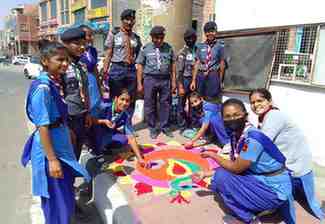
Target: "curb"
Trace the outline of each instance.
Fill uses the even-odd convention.
[[[93,156],[86,152],[81,155],[80,159],[80,163],[85,166],[88,171],[93,177],[93,196],[91,201],[95,204],[97,210],[101,217],[103,224],[140,224],[133,210],[129,205],[125,195],[121,189],[118,185],[116,181],[116,177],[112,174],[106,172],[104,173],[100,171],[100,168],[103,163],[110,160],[103,157],[99,159]]]

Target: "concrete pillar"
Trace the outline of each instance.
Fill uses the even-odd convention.
[[[191,27],[192,23],[192,0],[170,0],[166,1],[152,0],[150,1],[146,0],[142,0],[140,12],[137,19],[138,21],[137,31],[141,36],[145,43],[146,42],[150,41],[150,36],[148,39],[148,34],[153,26],[158,25],[162,25],[166,28],[167,32],[166,38],[165,40],[171,44],[176,52],[184,45],[183,34],[187,28]],[[161,2],[169,2],[166,4],[161,4]],[[162,7],[165,5],[167,7]]]

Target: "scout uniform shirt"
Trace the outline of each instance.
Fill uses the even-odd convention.
[[[143,69],[144,76],[151,76],[169,79],[172,71],[172,63],[174,63],[176,59],[172,47],[167,43],[163,43],[161,47],[157,48],[153,43],[149,43],[144,46],[137,59],[137,64],[142,64],[144,67],[144,71]]]
[[[111,60],[111,62],[115,63],[124,62],[127,60],[127,49],[125,44],[126,40],[126,35],[124,32],[120,31],[114,35],[111,33],[109,33],[105,43],[106,48],[112,48],[113,50],[113,54]],[[133,32],[132,31],[130,38],[131,46],[133,49],[134,57],[133,55],[134,62],[142,46],[142,44],[139,36]]]
[[[192,49],[186,45],[180,50],[178,57],[177,58],[177,65],[178,77],[179,81],[183,81],[183,78],[188,78],[192,77],[192,71],[195,61],[195,55],[196,47],[195,47]]]
[[[64,90],[65,100],[68,106],[68,111],[69,115],[78,115],[89,111],[89,98],[88,87],[87,66],[79,62],[72,62],[68,68],[65,75],[63,77],[64,85]]]
[[[218,70],[220,63],[224,58],[224,46],[221,41],[216,41],[213,45],[213,46],[208,45],[206,42],[201,43],[197,45],[196,58],[198,60],[202,63],[200,63],[199,71],[216,70]]]

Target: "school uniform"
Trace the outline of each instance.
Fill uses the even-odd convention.
[[[134,99],[136,92],[136,72],[135,61],[138,54],[142,46],[140,38],[136,33],[132,32],[128,35],[124,32],[120,31],[115,34],[109,33],[105,43],[105,47],[112,49],[113,53],[112,54],[111,63],[109,73],[108,85],[110,89],[110,94],[111,98],[118,96],[121,89],[127,89],[131,95],[132,99]],[[128,54],[132,54],[129,62]],[[130,49],[128,49],[128,40],[130,43]]]
[[[86,64],[88,72],[94,74],[98,61],[98,54],[96,48],[90,45],[88,45],[85,52],[82,56],[80,60],[82,62]]]
[[[217,168],[212,179],[211,186],[211,190],[219,193],[225,204],[233,213],[236,216],[245,223],[250,223],[257,213],[267,210],[271,210],[279,208],[289,197],[292,197],[292,187],[288,171],[285,168],[285,158],[280,152],[278,148],[274,145],[270,139],[257,129],[246,123],[245,130],[238,140],[232,141],[232,147],[231,158],[236,160],[236,156],[240,156],[242,159],[252,161],[251,165],[248,170],[241,174],[235,174],[228,171],[223,168]]]
[[[279,110],[275,109],[271,109],[265,114],[259,117],[259,126],[261,131],[270,138],[283,154],[286,158],[286,165],[291,171],[291,178],[293,186],[293,192],[295,197],[300,198],[306,198],[308,205],[317,217],[322,220],[324,219],[325,215],[321,208],[321,206],[315,195],[314,180],[314,176],[312,168],[312,154],[308,143],[301,129],[287,116]]]
[[[212,134],[216,139],[219,144],[224,145],[230,143],[230,139],[225,129],[224,124],[221,113],[221,106],[218,104],[211,103],[204,101],[202,103],[202,111],[193,110],[192,114],[194,122],[197,120],[197,121],[200,125],[201,126],[205,124],[209,125],[208,133],[206,133],[207,135]]]
[[[141,64],[143,66],[144,80],[143,84],[144,86],[144,110],[146,119],[150,130],[160,129],[164,130],[168,129],[169,124],[168,123],[170,113],[171,99],[171,82],[172,64],[176,62],[176,58],[172,48],[169,44],[164,42],[161,47],[157,48],[153,43],[149,43],[143,47],[137,59],[137,64]],[[157,117],[156,119],[157,107],[156,102],[159,95],[159,110],[160,128],[157,127]]]
[[[82,63],[86,64],[88,73],[88,85],[89,99],[90,103],[89,105],[90,113],[92,117],[97,117],[100,109],[101,101],[102,103],[100,92],[100,86],[99,88],[98,83],[95,72],[98,60],[97,57],[97,49],[91,46],[88,46],[86,51],[85,52],[82,56],[80,60]]]
[[[105,104],[99,119],[107,119],[111,121],[115,124],[115,128],[112,129],[104,125],[96,125],[93,130],[94,130],[95,142],[96,146],[94,148],[98,149],[95,153],[98,155],[107,149],[114,148],[118,148],[128,144],[128,136],[134,135],[134,130],[132,126],[130,120],[131,114],[127,111],[125,111],[118,113],[115,110],[115,102],[110,102]]]
[[[191,91],[190,89],[190,85],[192,81],[192,72],[195,61],[195,55],[196,47],[191,48],[185,45],[180,51],[177,58],[177,62],[178,82],[184,85],[185,95],[179,98],[177,111],[179,115],[179,121],[181,126],[184,127],[188,126],[190,122],[189,118],[186,114],[185,110],[184,110],[186,102]]]
[[[196,81],[197,85],[197,90],[200,94],[202,96],[209,101],[214,101],[216,100],[221,102],[221,83],[219,69],[221,61],[224,60],[224,46],[221,42],[217,41],[214,43],[209,45],[206,41],[197,45],[196,58],[200,63]],[[208,72],[208,75],[205,75],[206,72]]]
[[[68,120],[68,124],[71,129],[75,134],[76,138],[75,153],[78,160],[81,152],[82,145],[87,142],[87,129],[85,126],[85,121],[86,117],[90,112],[91,103],[89,93],[89,83],[86,65],[82,63],[77,59],[74,59],[69,66],[66,72],[63,76],[63,80],[64,94],[65,100],[68,106],[68,112],[69,116]]]
[[[79,165],[74,154],[70,138],[69,130],[66,123],[67,115],[67,108],[61,97],[58,89],[53,82],[47,75],[47,73],[42,73],[32,84],[27,97],[26,112],[29,118],[33,123],[37,127],[48,125],[50,136],[55,154],[61,164],[64,177],[63,179],[57,179],[49,176],[48,161],[44,152],[44,148],[41,142],[39,130],[37,129],[30,137],[25,146],[22,158],[22,163],[25,167],[30,160],[32,167],[32,192],[34,196],[41,196],[42,208],[44,213],[46,224],[69,224],[74,211],[75,204],[73,184],[75,176],[81,176],[85,177],[87,181],[90,181],[90,177],[86,170]]]

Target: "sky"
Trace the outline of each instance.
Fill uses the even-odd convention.
[[[4,27],[4,17],[8,15],[11,8],[13,8],[19,5],[20,4],[33,4],[38,2],[38,0],[0,0],[1,7],[0,8],[0,29],[3,29]]]

